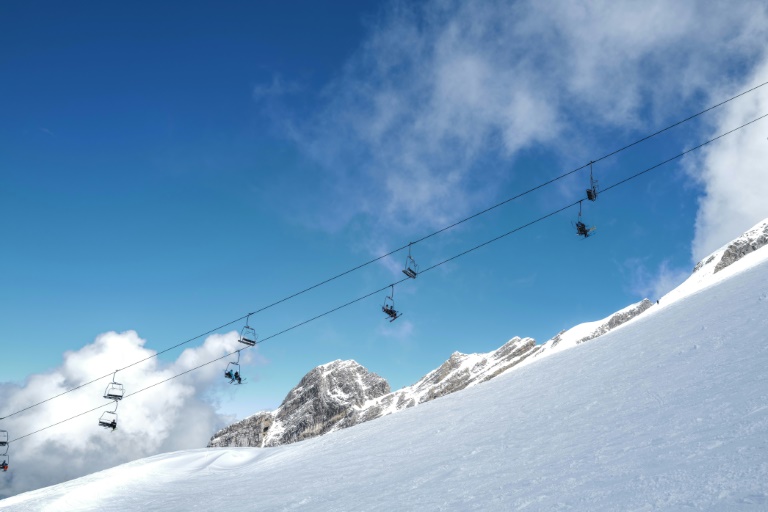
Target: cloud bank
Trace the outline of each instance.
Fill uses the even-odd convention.
[[[216,395],[226,384],[222,376],[226,359],[122,400],[118,407],[118,429],[114,432],[100,428],[97,424],[101,412],[114,409],[109,406],[12,443],[10,447],[11,468],[0,481],[0,498],[78,477],[129,461],[163,452],[204,447],[212,434],[231,420],[216,413]],[[137,361],[155,354],[133,330],[121,333],[109,332],[98,336],[93,343],[65,354],[61,366],[45,373],[30,376],[22,387],[5,383],[0,388],[0,417],[82,384],[133,361]],[[117,374],[116,381],[125,385],[126,395],[240,348],[237,333],[209,336],[201,346],[184,350],[174,362],[167,364],[154,358]],[[11,440],[108,402],[102,396],[111,379],[105,379],[2,421],[2,428],[8,430]],[[240,363],[249,361],[251,351],[244,351]]]
[[[705,149],[703,153],[688,165],[688,171],[704,187],[704,194],[700,199],[696,222],[696,231],[692,249],[693,261],[699,261],[768,216],[768,119],[764,119],[755,124],[753,129],[741,130]],[[718,114],[712,129],[712,136],[725,132],[768,113],[768,85],[730,105]],[[724,87],[722,94],[728,95],[768,81],[768,58],[765,58],[745,80]]]

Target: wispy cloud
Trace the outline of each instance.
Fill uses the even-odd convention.
[[[756,1],[734,3],[595,1],[544,3],[531,0],[516,2],[435,1],[416,4],[397,2],[384,12],[338,78],[323,90],[323,101],[314,114],[295,116],[289,122],[291,136],[321,169],[325,209],[334,222],[344,224],[363,218],[373,226],[367,233],[405,233],[440,226],[493,200],[501,184],[512,176],[509,167],[521,150],[533,147],[578,152],[590,142],[590,127],[630,129],[657,124],[679,115],[687,98],[706,96],[741,73],[762,53],[768,30],[764,3]]]
[[[400,340],[408,340],[413,335],[414,329],[413,323],[407,320],[401,318],[394,322],[388,322],[381,324],[378,330],[380,335],[389,338]]]
[[[668,260],[664,260],[659,264],[657,268],[649,268],[643,259],[634,258],[624,262],[624,271],[628,274],[629,280],[629,284],[631,292],[641,298],[648,298],[652,300],[656,300],[678,286],[686,279],[690,276],[691,268],[678,268],[673,266]]]

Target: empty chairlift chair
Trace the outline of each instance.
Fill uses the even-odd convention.
[[[257,342],[258,336],[254,329],[249,326],[248,322],[250,315],[247,317],[246,324],[241,331],[240,335],[239,342],[249,346],[254,346]]]
[[[411,248],[412,242],[409,246],[409,252],[405,264],[405,268],[401,271],[408,277],[414,279],[417,277],[419,268],[413,257],[411,255]]]
[[[104,394],[105,399],[113,400],[117,401],[123,399],[125,391],[123,385],[114,381],[114,374],[113,376],[113,380],[107,387]]]

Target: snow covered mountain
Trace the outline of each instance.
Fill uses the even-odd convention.
[[[570,348],[603,335],[630,321],[653,306],[651,301],[644,299],[600,320],[581,324],[559,333],[542,345],[536,345],[535,339],[514,337],[496,351],[480,354],[464,354],[456,352],[442,365],[411,386],[391,393],[387,381],[353,361],[336,361],[317,367],[304,376],[298,386],[291,391],[277,410],[260,412],[225,428],[215,434],[211,439],[208,447],[261,447],[287,444],[355,425],[408,408],[489,380],[508,371],[525,361],[529,362]],[[706,258],[696,266],[690,279],[662,300],[665,304],[700,287],[701,283],[711,281],[714,274],[768,243],[768,218]]]
[[[339,511],[441,510],[450,511],[485,510],[768,510],[768,372],[768,248],[749,252],[715,273],[718,259],[702,264],[689,280],[644,313],[587,343],[572,342],[570,350],[556,350],[563,344],[586,337],[582,332],[564,333],[555,347],[543,350],[488,381],[373,421],[292,444],[262,449],[240,448],[202,449],[163,454],[0,501],[0,511],[70,510],[107,512],[132,510],[175,512],[210,509]],[[349,389],[367,402],[380,400],[374,379]],[[461,373],[462,364],[452,364],[446,374]]]
[[[352,426],[418,405],[489,380],[508,371],[532,356],[544,356],[596,338],[634,318],[651,307],[652,303],[646,299],[601,320],[583,324],[562,332],[543,345],[537,346],[534,339],[515,337],[495,351],[479,354],[453,353],[447,361],[411,386],[391,392],[385,379],[369,371],[354,361],[336,361],[317,367],[304,376],[298,385],[290,392],[277,410],[260,412],[220,430],[212,437],[208,447],[273,447],[298,441]]]

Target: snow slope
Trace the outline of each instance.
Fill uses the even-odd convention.
[[[380,419],[294,444],[271,448],[219,448],[170,453],[134,462],[82,478],[0,501],[0,510],[15,511],[180,511],[221,509],[245,511],[540,510],[640,511],[661,510],[768,510],[768,262],[768,250],[762,249],[746,256],[718,274],[719,280],[650,311],[594,340],[544,358],[489,381]]]

